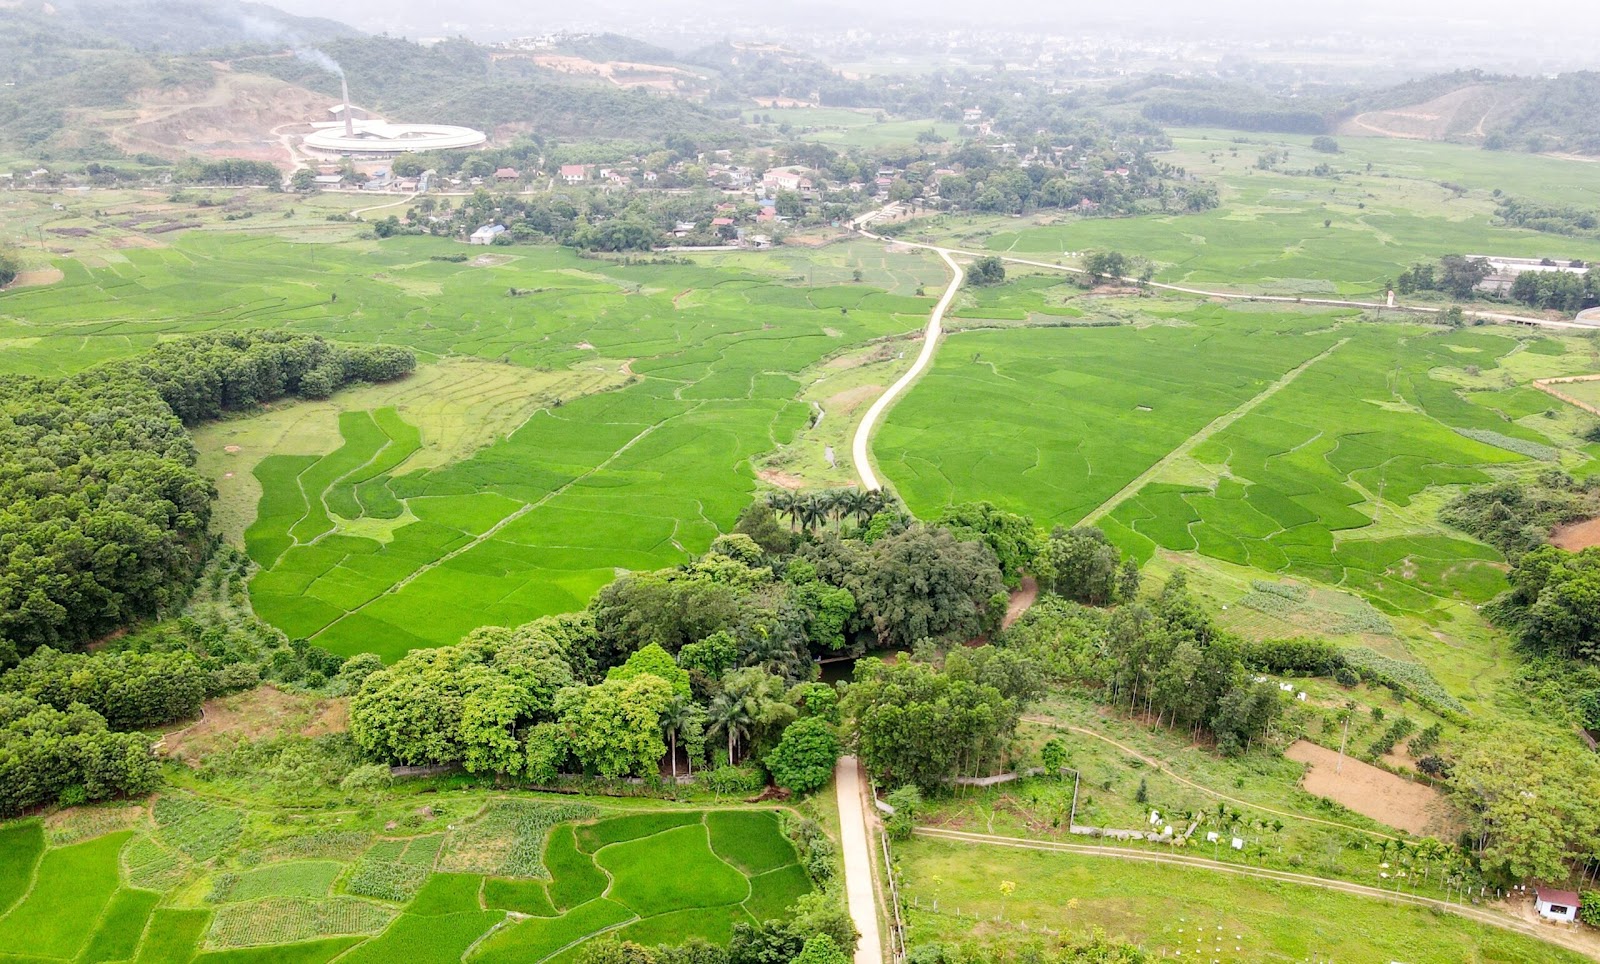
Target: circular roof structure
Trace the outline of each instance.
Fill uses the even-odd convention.
[[[317,124],[318,129],[304,138],[303,145],[310,150],[341,155],[395,155],[403,153],[480,147],[486,143],[488,137],[483,132],[469,128],[449,125],[393,123],[385,121],[364,120],[354,122],[349,133],[343,123]]]

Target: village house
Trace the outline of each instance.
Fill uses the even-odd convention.
[[[508,167],[504,167],[496,170],[494,176],[497,181],[514,181],[519,179],[520,175],[516,169]]]
[[[496,238],[507,230],[503,225],[494,224],[492,225],[485,225],[476,230],[469,238],[469,243],[475,245],[491,245]]]
[[[761,184],[764,191],[770,194],[780,191],[789,191],[806,195],[814,189],[814,183],[801,167],[783,167],[769,170],[763,175]]]
[[[581,165],[562,165],[560,169],[560,178],[565,184],[572,185],[584,183],[588,178],[588,172],[586,166]]]
[[[1557,922],[1570,923],[1576,920],[1581,904],[1579,895],[1573,892],[1540,886],[1535,888],[1535,909],[1540,917]]]

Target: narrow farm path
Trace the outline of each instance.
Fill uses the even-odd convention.
[[[1600,940],[1580,932],[1540,924],[1499,911],[1360,884],[1298,873],[1240,866],[1201,857],[1120,849],[1116,847],[1060,843],[933,828],[917,827],[913,833],[920,837],[968,843],[1182,866],[1245,877],[1296,884],[1448,912],[1491,926],[1521,933],[1539,940],[1563,946],[1588,956],[1600,955]]]
[[[418,192],[414,192],[394,201],[358,209],[352,212],[350,216],[356,219],[360,219],[368,213],[404,205],[419,196]]]
[[[1400,838],[1382,832],[1318,818],[1287,812],[1227,795],[1187,779],[1169,769],[1163,762],[1091,729],[1062,723],[1046,718],[1034,716],[1023,716],[1025,722],[1087,736],[1101,741],[1161,772],[1179,783],[1213,798],[1263,812],[1304,822],[1314,823],[1387,840],[1395,840]]]
[[[858,760],[852,756],[844,756],[838,762],[835,773],[836,790],[840,821],[848,906],[853,922],[860,935],[853,956],[854,964],[883,964],[882,943],[879,930],[877,884],[872,861],[872,843],[868,827],[868,803],[863,788]]]
[[[1234,423],[1296,380],[1300,375],[1350,341],[1347,336],[1286,373],[1261,391],[1232,410],[1215,419],[1156,462],[1082,519],[1077,525],[1092,525],[1161,474],[1168,466],[1192,453],[1197,447]]]
[[[946,263],[954,276],[931,314],[924,336],[922,348],[911,368],[889,387],[869,408],[857,428],[852,443],[852,457],[864,489],[874,491],[883,488],[871,464],[870,439],[875,426],[896,398],[908,388],[926,369],[935,354],[942,331],[942,319],[960,288],[964,278],[964,271],[945,249],[933,248]]]

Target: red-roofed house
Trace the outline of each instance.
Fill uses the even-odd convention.
[[[563,182],[570,185],[584,183],[588,178],[587,168],[583,165],[562,165],[560,169],[560,175]]]
[[[711,223],[713,227],[731,226],[735,223],[731,218],[722,217],[720,218],[714,218]]]
[[[513,181],[518,179],[520,175],[516,169],[508,167],[504,167],[496,170],[494,175],[497,180],[504,181]]]
[[[1570,923],[1576,920],[1581,904],[1579,895],[1573,892],[1540,886],[1535,888],[1535,908],[1539,916],[1549,920]]]

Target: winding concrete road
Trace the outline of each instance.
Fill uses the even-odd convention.
[[[908,388],[925,370],[935,354],[942,331],[942,319],[960,288],[964,278],[964,271],[945,249],[931,248],[938,253],[952,271],[953,277],[931,315],[924,334],[923,345],[911,368],[887,389],[869,408],[856,430],[852,445],[852,458],[864,489],[874,491],[882,488],[871,462],[870,444],[871,436],[879,420],[896,398]]]
[[[837,762],[835,779],[841,829],[841,849],[844,857],[846,893],[849,911],[855,926],[860,935],[854,953],[854,964],[882,964],[883,958],[878,916],[877,882],[872,863],[872,839],[868,824],[868,805],[858,760],[853,756],[844,756]]]

